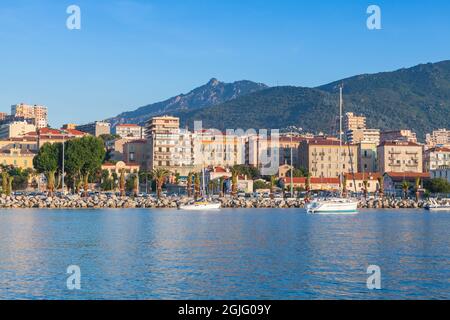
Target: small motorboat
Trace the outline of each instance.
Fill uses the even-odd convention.
[[[447,201],[443,203],[439,203],[436,201],[434,199],[431,203],[425,206],[425,209],[431,212],[450,212],[450,203]]]

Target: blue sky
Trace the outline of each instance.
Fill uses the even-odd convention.
[[[50,122],[54,127],[69,122],[82,123],[102,119],[185,92],[205,83],[212,77],[228,82],[246,79],[273,85],[315,86],[357,74],[393,70],[418,64],[450,59],[450,2],[446,0],[420,1],[391,0],[387,1],[337,0],[308,1],[294,0],[111,0],[1,0],[0,5],[0,111],[9,111],[11,104],[22,102],[49,106]],[[371,31],[366,28],[367,7],[372,4],[379,5],[382,11],[382,30]],[[66,28],[67,8],[72,3],[81,7],[82,30],[71,31]]]

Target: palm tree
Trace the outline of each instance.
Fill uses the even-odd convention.
[[[363,183],[363,187],[364,197],[367,201],[368,190],[368,186],[369,182],[368,180],[364,180]]]
[[[404,181],[403,181],[401,186],[404,194],[404,199],[407,199],[408,193],[410,186],[410,185],[406,180]]]
[[[2,175],[2,193],[6,194],[7,193],[8,185],[9,174],[4,167],[3,169],[2,167],[1,177]]]
[[[382,176],[378,178],[379,190],[379,194],[382,199],[384,196],[384,179]]]
[[[159,199],[161,197],[163,184],[170,175],[170,173],[168,170],[161,168],[157,168],[152,171],[152,176],[155,181],[156,181],[157,193],[157,198]]]
[[[125,173],[125,169],[121,169],[120,171],[119,186],[120,194],[122,197],[125,196],[125,190],[126,182]]]
[[[200,197],[201,186],[200,173],[196,172],[194,175],[194,189],[195,193],[194,196],[196,200]]]
[[[49,194],[49,196],[53,196],[54,191],[55,187],[55,176],[56,170],[51,170],[46,174],[47,182],[47,187]],[[85,187],[85,193],[87,193],[87,189]]]
[[[188,173],[187,182],[187,192],[189,199],[192,195],[192,179],[193,173],[191,172]]]
[[[8,182],[7,190],[6,195],[9,196],[12,194],[13,189],[13,185],[14,177],[9,177]]]
[[[270,177],[270,188],[271,196],[273,199],[274,195],[275,187],[277,183],[277,177],[274,175]]]
[[[220,193],[220,197],[224,197],[224,191],[225,177],[220,177],[219,179]]]
[[[420,177],[417,177],[415,182],[415,186],[416,202],[419,202],[420,192],[419,192],[421,185],[421,181]]]
[[[136,173],[133,177],[133,190],[134,196],[137,196],[139,192],[139,175]]]
[[[236,196],[237,195],[238,187],[238,180],[239,170],[236,168],[232,168],[232,196]]]

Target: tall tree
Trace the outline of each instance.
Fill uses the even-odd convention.
[[[155,181],[156,181],[157,193],[157,198],[159,199],[161,196],[162,192],[162,188],[166,180],[170,175],[170,173],[168,170],[161,168],[157,168],[152,171],[152,176]]]
[[[57,171],[60,157],[60,148],[58,144],[54,144],[46,143],[40,149],[38,153],[33,160],[33,164],[35,169],[40,173],[45,175],[47,179],[47,188],[50,195],[53,195],[54,190],[55,186],[55,175]]]

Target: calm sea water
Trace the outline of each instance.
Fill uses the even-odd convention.
[[[41,210],[0,211],[0,299],[7,299],[356,299],[450,299],[450,214],[431,214],[420,211],[365,211],[354,217],[310,216],[299,210],[227,210],[215,213],[191,213],[168,210],[136,210],[51,211]],[[382,273],[382,291],[369,291],[366,286],[368,265],[379,265]],[[69,291],[66,285],[68,265],[78,265],[81,269],[81,291]]]

